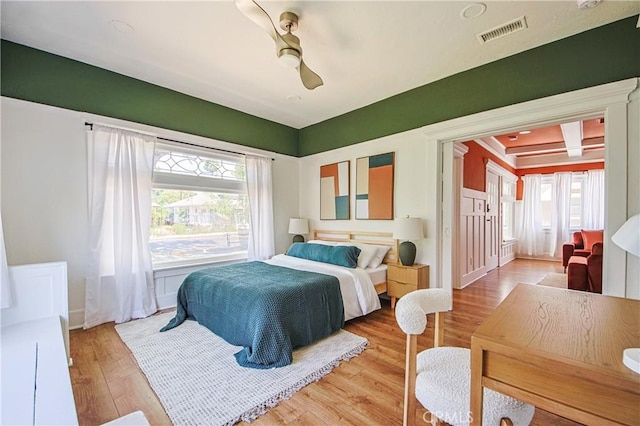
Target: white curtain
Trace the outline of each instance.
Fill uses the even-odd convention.
[[[551,229],[549,241],[549,246],[547,249],[549,256],[560,258],[562,255],[562,244],[570,239],[571,193],[572,173],[568,172],[562,173],[554,173],[554,183],[552,193],[552,206]]]
[[[605,183],[605,174],[604,170],[589,170],[584,183],[582,194],[582,229],[604,229]]]
[[[0,213],[0,291],[1,289],[0,298],[0,308],[7,308],[12,306],[12,295],[6,253],[3,235],[3,229],[1,215]]]
[[[250,210],[250,232],[248,242],[248,260],[263,260],[268,259],[275,254],[273,215],[272,184],[272,175],[271,164],[272,160],[269,158],[246,155],[247,184],[247,188]]]
[[[153,273],[148,242],[151,222],[151,190],[155,137],[118,129],[94,125],[93,130],[87,132],[88,148],[88,186],[90,231],[89,236],[89,264],[86,280],[85,329],[111,320],[120,323],[135,318],[142,318],[153,314],[157,309],[153,287]]]
[[[537,174],[535,175],[526,175],[522,177],[524,183],[523,204],[521,219],[518,228],[517,238],[518,240],[519,253],[530,256],[536,256],[544,253],[544,233],[542,227],[541,192],[542,175]]]

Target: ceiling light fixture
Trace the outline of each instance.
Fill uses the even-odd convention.
[[[508,138],[510,141],[516,141],[518,138],[518,136],[516,135],[509,135]]]
[[[588,9],[596,7],[601,1],[602,0],[577,0],[577,5],[579,9]]]
[[[519,131],[519,134],[524,135],[529,134],[532,132],[529,130],[521,130],[523,131]]]
[[[123,33],[130,33],[134,32],[134,28],[130,25],[125,22],[118,20],[111,20],[110,23],[112,27],[113,28],[117,31]]]
[[[287,68],[297,68],[300,64],[300,57],[298,52],[293,49],[282,49],[279,53],[279,61],[281,65]]]
[[[472,19],[476,18],[480,16],[486,11],[487,7],[484,3],[476,3],[466,6],[460,13],[460,17],[465,20]]]

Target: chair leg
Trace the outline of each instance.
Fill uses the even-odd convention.
[[[513,426],[513,422],[510,419],[506,418],[502,418],[500,422],[500,426]]]
[[[415,388],[416,374],[417,339],[417,336],[408,334],[406,344],[406,355],[405,378],[404,400],[403,409],[403,426],[415,426],[416,406]]]

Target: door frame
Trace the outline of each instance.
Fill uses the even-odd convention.
[[[453,143],[514,131],[518,129],[558,124],[562,122],[605,116],[605,186],[606,190],[605,211],[605,241],[609,241],[610,235],[626,221],[628,198],[627,158],[629,134],[628,104],[631,96],[638,86],[638,77],[525,102],[425,126],[422,130],[429,143],[437,145],[437,183],[436,188],[438,204],[435,209],[436,234],[434,251],[436,255],[435,270],[435,286],[452,291],[453,259],[453,239],[458,238],[457,230],[452,227],[454,182],[453,169]],[[614,244],[608,244],[603,257],[603,293],[624,298],[627,292],[626,287],[627,256],[625,252]]]

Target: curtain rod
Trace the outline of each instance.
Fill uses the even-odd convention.
[[[262,155],[256,154],[248,154],[240,152],[218,148],[201,145],[168,138],[156,136],[157,139],[164,141],[172,142],[195,147],[207,149],[244,156],[249,155],[254,155],[263,157],[267,157]],[[85,126],[89,126],[92,131],[94,123],[85,122]],[[114,126],[102,125],[108,127],[119,128]],[[271,158],[272,161],[275,161],[275,158]],[[128,130],[127,128],[123,130]]]

